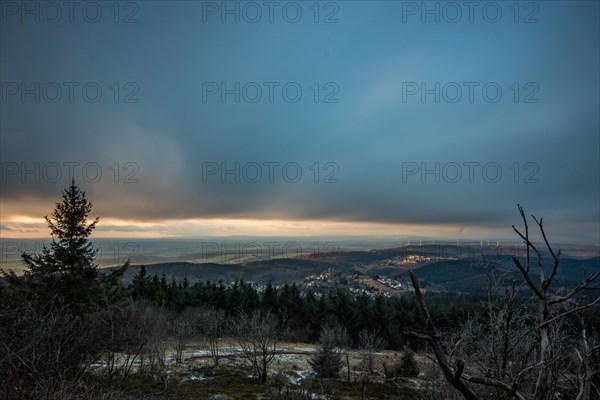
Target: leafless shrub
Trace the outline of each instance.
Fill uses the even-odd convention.
[[[177,315],[172,317],[171,326],[171,331],[175,341],[175,351],[174,358],[177,364],[183,361],[184,352],[185,348],[193,338],[198,335],[198,324],[199,318],[198,311],[192,308],[188,308]]]
[[[236,342],[240,349],[242,355],[248,364],[263,383],[267,382],[268,368],[273,361],[278,351],[279,340],[282,335],[282,330],[276,317],[269,312],[265,313],[261,312],[256,312],[251,315],[241,314],[233,322],[230,327],[236,338]]]
[[[226,325],[225,315],[223,311],[210,308],[204,308],[199,310],[199,319],[200,331],[202,335],[207,342],[210,353],[214,366],[218,366],[220,358],[220,341],[224,333]]]

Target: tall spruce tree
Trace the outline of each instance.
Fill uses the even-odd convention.
[[[99,220],[98,218],[87,222],[93,206],[84,193],[75,183],[73,178],[70,184],[62,193],[62,201],[56,203],[55,208],[50,217],[46,216],[45,219],[51,232],[52,241],[49,247],[44,246],[40,254],[22,254],[22,260],[26,267],[23,277],[18,279],[14,273],[7,276],[9,281],[36,291],[50,301],[67,306],[77,314],[82,314],[92,309],[110,293],[109,286],[115,287],[127,267],[128,263],[106,275],[100,273],[98,265],[95,261],[97,252],[89,238]]]

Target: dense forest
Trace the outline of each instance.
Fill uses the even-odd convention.
[[[415,330],[424,323],[417,302],[411,297],[400,297],[392,298],[381,295],[372,296],[366,293],[357,296],[346,291],[337,290],[322,294],[316,294],[310,291],[303,293],[299,291],[295,285],[284,285],[278,290],[269,283],[261,294],[251,285],[242,281],[227,285],[223,283],[198,282],[190,286],[185,279],[181,282],[157,276],[149,277],[142,266],[126,290],[133,301],[145,301],[158,307],[179,312],[191,307],[211,307],[223,311],[228,318],[241,313],[251,314],[258,311],[269,312],[279,317],[281,323],[286,329],[286,339],[293,341],[316,342],[323,326],[339,325],[345,328],[352,339],[357,344],[360,332],[364,330],[376,333],[385,343],[387,348],[398,350],[404,346],[407,339],[403,333],[408,330]],[[431,297],[432,312],[442,327],[455,327],[470,319],[481,317],[485,311],[476,297],[469,297],[447,294],[438,294]]]

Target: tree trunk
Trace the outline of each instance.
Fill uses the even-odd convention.
[[[351,382],[351,373],[350,369],[349,354],[350,353],[346,352],[345,357],[346,357],[347,371],[347,381],[350,382]]]
[[[540,364],[540,368],[537,379],[533,400],[548,400],[550,391],[549,376],[549,366],[544,364],[549,361],[549,352],[550,348],[549,344],[548,331],[547,327],[543,325],[546,321],[548,316],[547,302],[544,296],[543,298],[539,300],[539,311],[537,333],[538,338],[537,339],[538,348],[537,353],[537,363]]]
[[[267,360],[263,355],[263,364],[261,376],[261,381],[262,383],[266,383],[267,379]]]

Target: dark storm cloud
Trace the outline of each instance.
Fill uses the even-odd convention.
[[[221,23],[218,18],[203,24],[201,3],[141,2],[138,24],[116,24],[107,19],[93,25],[80,20],[70,24],[23,24],[13,19],[2,25],[2,82],[32,85],[36,82],[78,82],[79,88],[92,81],[102,89],[102,100],[90,103],[79,93],[72,103],[64,99],[55,103],[10,96],[1,105],[2,214],[46,215],[68,181],[69,169],[94,202],[97,215],[144,222],[196,218],[300,219],[505,227],[515,222],[517,202],[549,220],[599,222],[598,55],[598,4],[543,2],[537,24],[513,23],[509,8],[501,22],[421,23],[419,17],[402,23],[401,4],[356,2],[340,3],[341,13],[337,24],[314,24],[308,17],[299,23]],[[230,88],[250,82],[278,82],[278,89],[292,81],[304,90],[301,102],[285,102],[279,89],[272,103],[264,97],[255,104],[228,94],[222,103],[219,94],[206,98],[206,83],[224,83]],[[460,88],[473,81],[478,83],[475,100],[447,101],[405,95],[406,84],[456,83]],[[499,102],[484,101],[479,88],[492,81],[503,89]],[[336,103],[323,103],[323,97],[337,87]],[[221,176],[221,167],[232,168],[240,164],[240,173]],[[104,230],[138,230],[138,225],[103,227]],[[285,165],[299,166],[303,176],[296,182],[294,169],[282,170]],[[123,103],[124,96],[135,92],[135,103]],[[314,82],[318,82],[319,102],[314,103]],[[598,230],[585,226],[592,238],[598,238]],[[254,165],[261,166],[260,177],[255,183]],[[269,166],[279,162],[270,181]],[[437,175],[421,171],[438,166]],[[454,182],[457,165],[462,177]],[[501,177],[496,181],[495,168],[500,167]],[[528,94],[537,102],[522,101]]]

